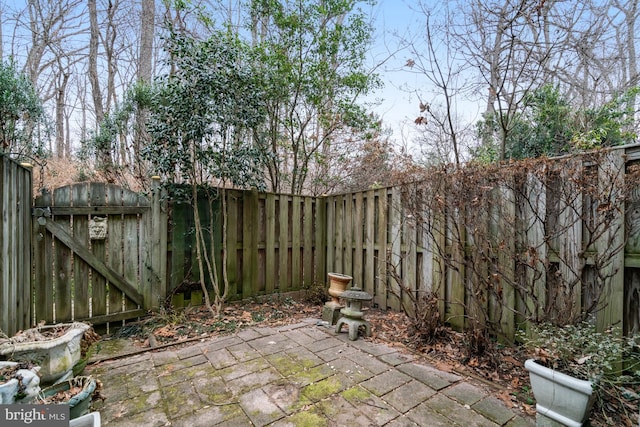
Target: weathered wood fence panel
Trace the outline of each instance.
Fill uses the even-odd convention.
[[[36,198],[33,211],[34,247],[34,324],[44,319],[47,323],[86,320],[98,325],[143,316],[150,309],[157,308],[165,297],[166,257],[166,227],[166,209],[162,208],[159,188],[155,181],[152,200],[115,185],[96,183],[80,183],[62,187]]]
[[[31,296],[30,292],[31,284],[31,221],[32,181],[31,171],[29,167],[22,166],[5,155],[0,154],[0,290],[0,330],[9,336],[31,325]]]
[[[205,197],[199,198],[200,216],[205,224],[211,224],[214,231],[213,241],[207,238],[207,251],[211,250],[212,243],[215,256],[219,283],[223,283],[222,255],[225,250],[223,243],[221,210],[223,205],[226,212],[226,254],[226,275],[229,287],[228,300],[236,300],[277,293],[296,291],[310,287],[317,281],[325,282],[325,271],[322,262],[326,245],[317,239],[324,238],[324,207],[317,198],[280,194],[266,194],[253,191],[226,190],[213,196],[210,210]],[[168,244],[170,269],[168,279],[169,292],[199,290],[201,281],[195,250],[195,238],[192,206],[187,203],[178,203],[174,201],[171,208],[170,239]],[[205,278],[204,282],[211,288],[210,280]],[[225,204],[220,202],[223,193]]]
[[[635,145],[608,150],[596,156],[578,156],[548,170],[544,166],[517,183],[512,179],[495,177],[483,184],[468,176],[458,183],[445,180],[329,196],[323,199],[327,212],[326,270],[352,275],[355,283],[371,294],[376,307],[410,310],[412,300],[427,292],[433,292],[439,298],[441,319],[458,328],[488,323],[491,330],[502,338],[511,339],[528,319],[560,319],[577,315],[597,303],[596,317],[599,328],[614,324],[622,325],[625,333],[640,332],[640,183],[631,182],[624,171],[640,164],[640,148]],[[448,204],[447,200],[465,188],[457,186],[482,186],[479,198],[467,200],[460,204]],[[631,185],[631,196],[624,194]],[[605,283],[601,293],[599,283]]]

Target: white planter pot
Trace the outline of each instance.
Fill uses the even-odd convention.
[[[592,381],[580,380],[536,363],[534,359],[530,359],[525,362],[525,369],[529,370],[531,385],[536,401],[536,411],[538,416],[545,417],[569,427],[580,427],[588,418],[594,398]]]
[[[35,367],[30,369],[20,369],[15,373],[23,378],[21,380],[24,387],[22,391],[24,397],[16,400],[16,394],[18,393],[20,385],[18,379],[14,378],[1,384],[0,385],[0,404],[12,404],[17,401],[26,403],[30,401],[40,393],[40,378],[38,374],[39,367]],[[17,362],[0,362],[0,368],[8,367],[17,365]]]
[[[92,412],[74,419],[70,420],[70,427],[101,427],[101,418],[99,412]]]
[[[83,323],[71,323],[73,324],[52,325],[35,328],[41,333],[45,333],[48,329],[67,327],[67,332],[58,337],[47,340],[20,342],[6,342],[0,345],[0,355],[12,360],[29,361],[41,367],[40,374],[42,383],[49,384],[61,380],[70,374],[74,365],[80,360],[81,354],[80,344],[85,331],[91,327],[87,324]]]

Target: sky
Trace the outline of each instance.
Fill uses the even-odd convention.
[[[415,1],[411,3],[404,0],[379,0],[372,12],[375,24],[375,31],[374,42],[370,54],[371,64],[377,64],[384,61],[377,70],[384,84],[384,88],[366,98],[366,102],[380,100],[380,104],[372,108],[383,120],[383,124],[393,130],[392,139],[398,143],[409,142],[416,133],[415,119],[419,114],[419,101],[416,94],[411,92],[425,83],[417,74],[409,72],[405,65],[410,57],[408,51],[398,50],[399,38],[409,38],[413,34],[420,34],[424,19],[417,10],[417,5]]]

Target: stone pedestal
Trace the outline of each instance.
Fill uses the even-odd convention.
[[[340,305],[332,302],[327,302],[323,308],[322,316],[322,320],[328,322],[332,326],[336,324],[341,315],[340,310],[345,307]]]

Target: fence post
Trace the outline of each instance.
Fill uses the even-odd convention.
[[[144,297],[144,309],[156,309],[160,307],[161,303],[167,296],[167,218],[167,208],[163,190],[161,189],[160,176],[153,176],[151,187],[152,191],[151,216],[150,225],[146,239],[150,248],[148,264],[149,272],[149,281],[143,293]]]

